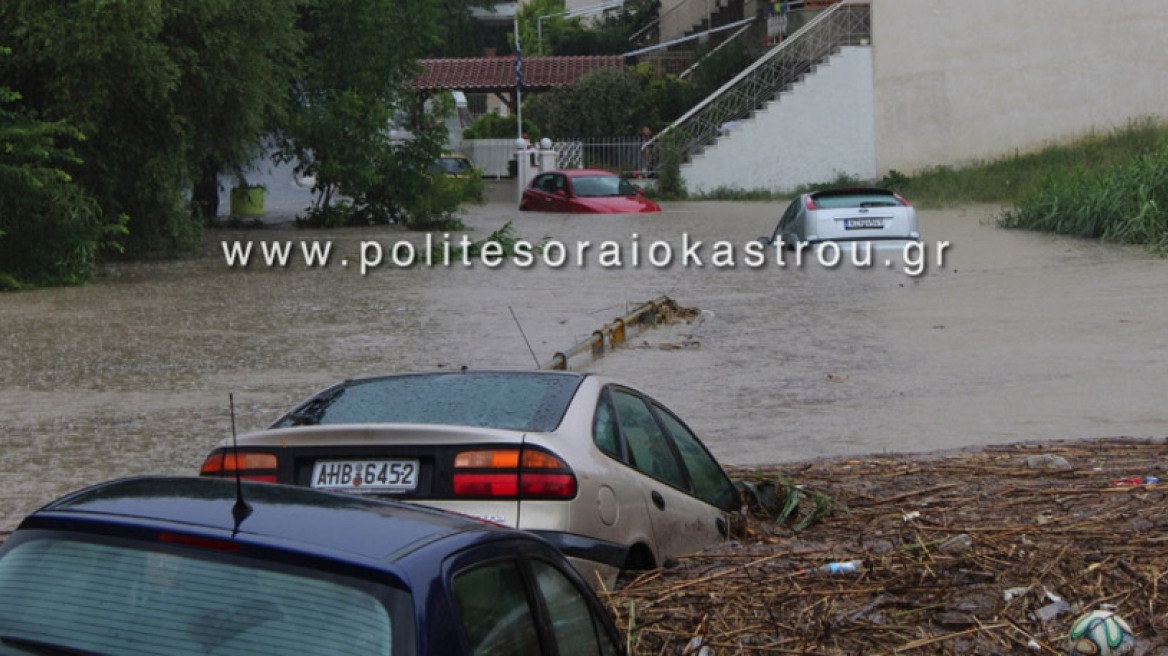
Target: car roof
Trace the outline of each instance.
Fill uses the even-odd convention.
[[[554,173],[560,173],[570,178],[578,177],[599,176],[597,175],[604,176],[619,177],[617,174],[610,171],[599,169],[561,169],[563,170],[550,171]]]
[[[852,187],[850,188],[835,188],[816,191],[809,194],[812,198],[834,197],[871,194],[888,195],[894,195],[894,192],[888,189],[872,187]]]
[[[577,378],[584,378],[590,374],[561,370],[536,370],[532,369],[516,370],[484,369],[464,369],[460,371],[447,370],[386,374],[349,378],[337,384],[345,384],[355,382],[362,382],[393,378],[410,377],[446,376],[462,374],[474,375],[481,374],[498,375],[502,374],[520,376],[563,376]]]
[[[392,563],[435,541],[460,537],[469,542],[525,535],[511,529],[467,517],[415,505],[283,485],[242,482],[239,488],[252,513],[239,523],[238,536],[247,541],[341,553]],[[199,477],[143,476],[116,480],[89,487],[58,499],[30,515],[20,528],[35,528],[53,524],[55,520],[105,520],[166,529],[235,534],[232,510],[236,499],[236,480]]]

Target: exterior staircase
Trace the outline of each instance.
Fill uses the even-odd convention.
[[[871,12],[869,0],[850,0],[833,4],[818,14],[797,31],[769,50],[751,65],[656,136],[645,147],[660,148],[665,140],[682,150],[688,163],[682,170],[688,184],[705,153],[719,147],[726,138],[759,127],[759,122],[751,120],[757,112],[774,105],[781,105],[784,97],[800,91],[799,85],[829,60],[851,45],[867,50],[871,34]],[[863,75],[862,65],[855,64],[855,54],[850,54],[833,73],[836,82],[854,86],[864,81],[855,82],[856,75]],[[771,143],[781,149],[785,135],[775,134],[776,126],[768,125],[766,134],[738,137],[738,142]],[[740,154],[734,159],[736,167],[748,172],[755,164],[743,159]],[[783,180],[787,188],[825,180]],[[867,107],[871,107],[871,69],[867,69]],[[700,191],[709,184],[691,185],[691,191]],[[821,119],[828,120],[832,115],[832,111],[822,111]],[[863,172],[837,171],[851,175]],[[851,71],[846,79],[841,79],[845,71]],[[800,121],[802,129],[807,129],[806,121]],[[817,108],[807,108],[814,115]],[[747,189],[756,187],[736,185]]]

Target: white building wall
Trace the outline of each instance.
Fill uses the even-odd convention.
[[[882,173],[894,168],[906,173],[936,164],[961,164],[1040,148],[1045,145],[1126,125],[1133,117],[1168,117],[1168,7],[1163,0],[1127,0],[1103,3],[1092,0],[872,0],[873,64],[877,169]]]
[[[796,85],[714,144],[680,170],[690,192],[703,193],[719,188],[788,190],[801,185],[831,181],[843,173],[863,179],[876,177],[872,64],[871,47],[846,47]]]

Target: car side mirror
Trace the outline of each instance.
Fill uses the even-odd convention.
[[[567,198],[568,194],[566,190],[562,189],[558,189],[554,194],[560,197]]]
[[[765,247],[771,245],[771,239],[765,236],[761,236],[756,241]]]
[[[645,193],[644,189],[640,187],[634,185],[636,195],[640,197],[644,197]]]

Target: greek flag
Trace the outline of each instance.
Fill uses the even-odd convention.
[[[515,67],[516,87],[521,90],[523,85],[523,73],[521,49],[518,39],[516,39],[515,46]]]

